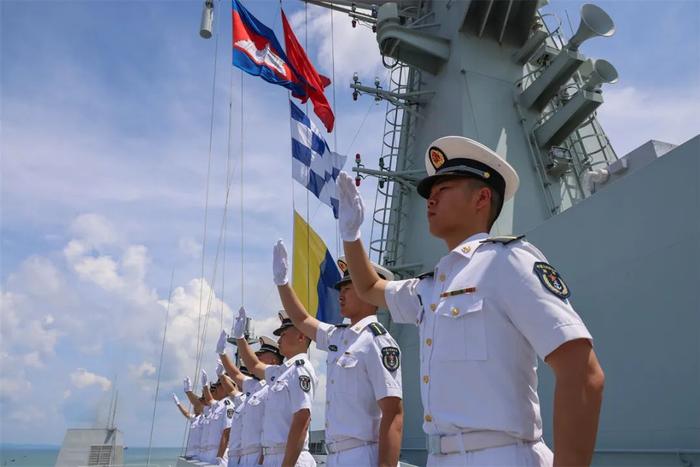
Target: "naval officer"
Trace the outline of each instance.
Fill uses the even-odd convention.
[[[307,353],[310,340],[299,331],[284,313],[279,313],[280,325],[273,333],[278,338],[279,351],[286,359],[281,365],[267,365],[257,357],[247,342],[245,336],[246,312],[242,306],[235,322],[233,336],[236,340],[240,356],[248,369],[257,377],[266,381],[269,386],[265,402],[261,440],[263,451],[263,465],[267,467],[315,467],[316,463],[308,450],[308,433],[311,417],[311,408],[317,384],[317,378]]]
[[[225,352],[225,345],[228,340],[228,333],[222,331],[217,344],[216,351],[228,373],[243,391],[246,395],[245,403],[235,409],[233,423],[237,424],[240,432],[237,437],[231,436],[229,447],[229,462],[228,467],[239,466],[252,466],[259,465],[262,457],[262,448],[261,441],[264,410],[268,387],[264,379],[257,378],[253,375],[243,366],[237,368]],[[261,362],[270,365],[280,365],[283,361],[283,357],[275,340],[263,335],[259,340],[261,345],[255,354]]]
[[[502,207],[515,194],[519,181],[516,171],[493,151],[473,140],[455,135],[434,140],[426,152],[427,177],[418,184],[418,193],[427,200],[427,216],[431,234],[445,242],[449,250],[429,275],[402,281],[385,281],[375,273],[359,240],[363,213],[362,201],[351,177],[341,172],[338,181],[340,197],[340,230],[356,290],[362,299],[379,306],[388,306],[394,320],[419,326],[420,344],[421,395],[424,411],[424,431],[428,434],[429,465],[590,465],[602,399],[604,376],[591,344],[591,335],[569,302],[570,290],[560,275],[536,247],[518,237],[491,237],[487,236]],[[552,368],[556,382],[554,400],[554,454],[543,443],[536,374],[538,356]]]
[[[340,293],[339,300],[341,314],[350,320],[350,324],[333,325],[324,323],[309,315],[289,283],[287,251],[281,239],[273,248],[273,275],[283,306],[297,329],[316,342],[318,349],[327,352],[327,371],[325,439],[328,455],[326,462],[329,467],[340,465],[396,467],[399,460],[403,423],[402,393],[399,345],[376,318],[377,307],[360,300],[354,290],[350,273],[344,260],[340,257],[338,264],[343,276],[336,286]],[[372,263],[377,274],[384,279],[393,280],[393,274],[387,269]]]

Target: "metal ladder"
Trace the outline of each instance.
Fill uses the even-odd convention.
[[[381,155],[379,159],[379,171],[377,188],[373,212],[369,248],[370,257],[376,262],[391,268],[400,264],[405,245],[401,240],[407,215],[406,210],[408,204],[402,201],[409,192],[410,187],[390,174],[405,171],[413,167],[414,122],[417,117],[417,108],[411,111],[387,101]],[[391,69],[389,80],[390,91],[400,95],[417,91],[420,81],[420,72],[398,61]],[[387,173],[383,177],[380,173]]]

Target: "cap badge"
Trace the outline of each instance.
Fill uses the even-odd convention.
[[[429,155],[430,161],[435,170],[439,169],[446,163],[447,159],[443,151],[437,147],[431,147],[429,150]]]

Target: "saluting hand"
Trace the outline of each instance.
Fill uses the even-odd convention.
[[[219,361],[217,364],[216,371],[217,376],[219,376],[220,377],[225,371],[223,364]]]
[[[339,227],[341,238],[345,241],[354,241],[360,239],[360,228],[364,219],[364,207],[362,199],[355,184],[355,180],[342,170],[337,179],[337,184],[339,200]]]
[[[274,282],[277,286],[281,286],[285,285],[289,282],[288,277],[288,254],[285,245],[281,239],[276,242],[273,248],[273,278]]]
[[[179,405],[180,403],[179,399],[178,398],[174,392],[172,395],[173,400],[176,405]]]
[[[225,330],[222,330],[218,339],[216,347],[216,352],[219,356],[220,355],[225,353],[225,346],[227,341],[228,335]]]
[[[190,378],[189,377],[185,377],[183,381],[183,385],[184,391],[185,393],[193,391],[192,390],[192,383]]]
[[[246,320],[246,312],[243,306],[239,310],[238,317],[236,318],[232,332],[233,337],[237,339],[243,339],[245,334]]]
[[[201,371],[201,385],[203,389],[208,383],[208,377],[206,372],[203,368]]]

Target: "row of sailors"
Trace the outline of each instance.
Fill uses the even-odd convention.
[[[280,240],[273,249],[273,276],[284,310],[277,330],[278,342],[263,337],[259,351],[253,353],[244,336],[246,313],[241,309],[231,332],[248,372],[235,367],[225,353],[226,333],[222,333],[216,348],[225,369],[212,391],[204,388],[205,409],[197,451],[200,458],[220,465],[313,466],[315,462],[308,452],[308,429],[317,378],[306,353],[311,339],[319,350],[327,352],[326,421],[327,465],[395,467],[398,462],[403,423],[400,348],[376,318],[377,306],[388,309],[394,322],[418,326],[420,383],[424,430],[428,439],[428,466],[459,465],[587,465],[591,462],[602,398],[604,376],[592,346],[591,335],[569,301],[571,290],[541,252],[520,237],[488,237],[490,229],[519,184],[515,169],[488,147],[462,136],[447,136],[434,141],[425,153],[427,175],[417,186],[418,195],[425,197],[430,234],[443,241],[450,250],[430,272],[413,279],[395,281],[388,270],[370,262],[359,237],[365,209],[353,178],[342,171],[338,178],[339,228],[347,260],[338,260],[343,276],[337,285],[341,312],[351,323],[331,326],[309,315],[289,285],[288,254]],[[554,417],[555,453],[542,441],[542,427],[537,390],[538,356],[553,370],[555,380]]]
[[[403,423],[400,353],[397,343],[377,320],[375,307],[359,301],[347,273],[336,286],[340,292],[341,311],[351,324],[327,325],[308,315],[288,283],[286,270],[279,272],[280,255],[287,255],[280,242],[275,248],[275,279],[285,310],[279,313],[280,325],[273,333],[279,340],[261,336],[256,352],[251,348],[245,335],[247,316],[244,308],[240,309],[232,330],[232,340],[223,330],[215,348],[220,360],[217,370],[218,380],[210,385],[204,370],[201,379],[203,394],[199,398],[193,393],[191,381],[185,377],[184,389],[195,410],[194,417],[173,397],[181,412],[191,420],[185,457],[218,466],[315,466],[316,462],[308,451],[312,402],[318,385],[318,379],[307,354],[311,340],[315,341],[318,349],[327,352],[327,388],[325,435],[328,465],[393,466],[398,465]],[[225,351],[226,343],[234,340],[243,364],[238,368]],[[390,271],[376,265],[378,273],[390,278]]]

